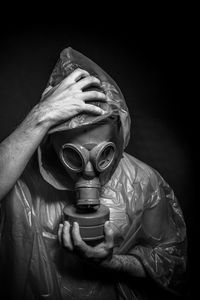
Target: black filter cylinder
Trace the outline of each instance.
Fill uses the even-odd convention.
[[[80,232],[82,239],[87,242],[98,241],[103,240],[104,238],[104,226],[105,222],[109,220],[110,214],[109,208],[104,205],[101,204],[98,209],[88,210],[88,213],[85,209],[84,211],[77,209],[77,207],[72,205],[68,206],[65,207],[63,211],[65,220],[69,221],[70,224],[73,224],[73,222],[77,222],[79,224]]]

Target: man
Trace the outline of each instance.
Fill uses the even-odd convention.
[[[181,210],[171,188],[156,171],[124,152],[129,139],[130,127],[130,117],[122,93],[114,81],[96,64],[72,48],[68,48],[63,51],[40,101],[32,110],[16,130],[1,144],[0,151],[1,244],[1,257],[2,289],[9,297],[19,299],[151,299],[160,288],[176,294],[185,268],[185,243],[186,239],[185,226]],[[63,221],[63,208],[74,200],[74,188],[81,177],[91,182],[95,179],[100,183],[100,202],[110,209],[110,221],[104,224],[104,240],[93,246],[85,242],[80,235],[79,225],[76,221],[72,225],[67,221]],[[103,143],[113,144],[113,158],[108,168],[99,170],[96,156],[92,154]],[[64,151],[63,145],[70,145],[77,153],[66,153],[66,159],[73,168],[66,170],[61,159],[60,150]],[[79,159],[82,151],[87,154]],[[81,170],[75,173],[75,167]]]

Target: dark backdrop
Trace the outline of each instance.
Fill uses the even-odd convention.
[[[195,192],[197,171],[196,170],[197,159],[196,142],[196,116],[195,99],[188,97],[188,84],[190,76],[188,69],[191,53],[188,52],[188,41],[183,27],[167,25],[160,27],[159,23],[153,28],[147,24],[144,28],[127,25],[119,26],[111,23],[110,26],[86,26],[82,25],[76,28],[63,24],[51,26],[44,25],[18,26],[15,23],[1,31],[0,69],[0,139],[6,137],[20,122],[38,101],[50,74],[59,56],[60,51],[64,48],[70,46],[86,55],[97,63],[115,79],[124,94],[132,119],[131,139],[126,151],[158,170],[166,180],[173,188],[180,202],[185,218],[188,230],[188,260],[187,283],[190,291],[195,278],[194,274],[197,250],[195,243],[198,233],[195,218],[197,201]]]

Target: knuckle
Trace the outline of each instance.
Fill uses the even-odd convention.
[[[63,243],[65,241],[66,243],[69,238],[69,235],[67,233],[63,233]]]
[[[77,101],[77,103],[75,103],[75,108],[77,112],[78,113],[82,113],[80,112],[84,111],[85,107],[85,103],[81,101]]]
[[[67,76],[69,77],[74,75],[75,74],[80,72],[81,70],[79,67],[75,69]]]
[[[65,222],[63,228],[64,231],[69,230],[70,226],[71,225],[67,222]]]
[[[93,110],[95,113],[100,114],[101,113],[101,109],[97,108],[99,107],[94,107]]]
[[[73,246],[72,248],[70,241],[69,243],[69,240],[64,241],[66,240],[63,241],[63,246],[67,249],[69,250],[73,250]]]
[[[99,92],[95,91],[91,92],[93,93],[93,97],[95,98],[99,98]]]
[[[93,82],[100,83],[100,81],[97,77],[93,76],[91,76],[91,81]]]
[[[83,72],[87,72],[85,70],[80,67],[77,67],[75,71],[83,73]]]
[[[98,113],[99,111],[99,109],[93,105],[89,106],[88,107],[88,111],[92,113]]]
[[[63,239],[68,239],[69,235],[69,230],[68,229],[64,229],[63,232]]]
[[[74,238],[74,246],[77,248],[81,248],[82,243],[81,242],[77,237],[75,240]]]
[[[92,75],[90,77],[92,81],[99,81],[97,82],[101,81],[96,77]]]
[[[81,68],[79,68],[80,72],[85,74],[89,74],[89,72]]]
[[[63,79],[62,80],[58,86],[59,89],[59,86],[63,86],[67,84],[68,80],[68,77],[66,77]]]
[[[108,228],[108,235],[112,237],[114,233],[113,229],[111,228],[112,227]]]
[[[84,87],[84,86],[92,83],[93,82],[91,76],[86,76],[88,77],[82,77],[80,81],[79,82],[79,83],[83,89]]]
[[[85,78],[85,80],[87,83],[91,83],[94,82],[94,77],[93,76],[89,76]]]
[[[68,247],[68,241],[65,239],[63,239],[63,243],[64,247]]]
[[[83,70],[79,67],[78,67],[72,72],[76,73],[74,72],[81,72]]]
[[[87,72],[83,69],[79,67],[77,68],[73,71],[73,74],[80,75],[88,73],[89,72]]]
[[[66,92],[70,93],[68,92],[72,92],[74,88],[74,84],[71,84],[67,87]]]
[[[63,235],[65,238],[68,234],[69,233],[69,229],[66,227],[64,227],[63,230]]]
[[[101,92],[94,91],[94,97],[98,99],[106,98],[105,97],[105,95]]]
[[[62,231],[63,227],[63,224],[61,222],[59,225],[58,231]]]

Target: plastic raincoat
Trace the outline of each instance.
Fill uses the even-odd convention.
[[[150,299],[151,289],[154,285],[175,292],[179,286],[182,274],[184,273],[186,260],[186,232],[184,220],[180,207],[172,190],[158,172],[130,155],[124,152],[112,172],[108,174],[102,187],[100,201],[110,209],[110,220],[114,231],[115,247],[113,253],[134,256],[138,258],[146,270],[147,279],[128,278],[128,276],[100,271],[77,256],[68,252],[59,245],[57,237],[58,226],[62,219],[62,210],[68,201],[74,197],[70,180],[66,180],[66,175],[51,152],[46,137],[21,177],[2,202],[0,210],[0,250],[1,294],[6,291],[7,298],[12,297],[16,299],[49,299],[53,300],[74,299]],[[123,150],[129,141],[130,125],[130,117],[122,94],[116,83],[96,64],[72,48],[67,48],[62,52],[59,60],[51,76],[47,87],[42,97],[42,102],[48,94],[54,90],[61,80],[77,67],[81,67],[93,75],[99,77],[102,83],[102,88],[107,95],[106,114],[99,117],[85,116],[74,118],[51,129],[50,133],[60,130],[73,130],[99,122],[103,118],[113,118],[116,114],[121,118]]]

